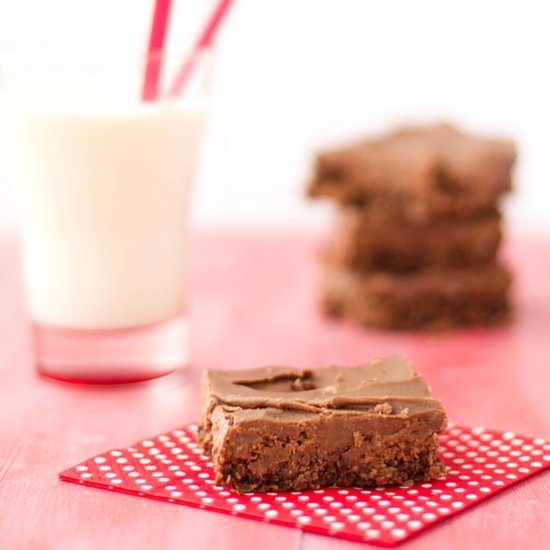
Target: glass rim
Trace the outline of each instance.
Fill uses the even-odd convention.
[[[38,40],[31,43],[9,44],[0,42],[0,65],[14,63],[29,65],[36,64],[43,60],[53,64],[62,64],[67,61],[74,62],[80,58],[83,62],[94,60],[103,60],[108,65],[130,58],[135,62],[140,60],[144,63],[151,61],[167,59],[171,62],[179,61],[183,65],[192,53],[191,48],[185,49],[170,48],[158,49],[150,52],[143,48],[134,48],[127,45],[120,47],[109,44],[82,44],[78,42],[69,45],[66,41],[54,41]],[[210,55],[215,51],[215,47],[211,45],[203,48],[198,52],[200,56]]]

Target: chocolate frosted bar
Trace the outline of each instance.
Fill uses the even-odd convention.
[[[481,138],[468,135],[447,124],[438,124],[433,126],[406,128],[375,139],[370,139],[351,146],[324,152],[318,156],[313,177],[307,190],[311,197],[327,197],[343,203],[372,203],[380,207],[390,204],[394,207],[399,205],[403,213],[414,220],[440,215],[464,215],[494,207],[499,197],[511,188],[511,171],[516,155],[514,143],[508,140]]]
[[[398,271],[432,267],[457,267],[480,266],[495,260],[502,236],[500,215],[496,209],[491,210],[484,214],[465,217],[433,220],[428,223],[409,223],[405,221],[397,222],[395,212],[391,209],[347,206],[340,209],[338,220],[325,254],[326,259],[331,263],[347,267],[355,271],[379,270]]]
[[[502,265],[490,264],[484,267],[460,269],[434,269],[403,273],[372,272],[367,274],[355,273],[337,266],[327,266],[322,294],[322,305],[329,314],[342,315],[364,325],[390,329],[445,329],[457,326],[496,324],[507,318],[510,309],[508,294],[511,283],[511,273]]]
[[[354,486],[361,487],[412,483],[435,478],[444,474],[444,468],[438,457],[439,444],[436,435],[446,427],[447,419],[440,402],[433,398],[423,378],[401,357],[371,360],[367,365],[352,367],[330,367],[314,369],[297,369],[274,367],[234,371],[205,371],[202,390],[202,416],[199,428],[199,440],[214,462],[217,482],[227,485],[240,492],[302,490],[330,486]]]

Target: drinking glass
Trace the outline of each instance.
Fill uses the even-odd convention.
[[[153,101],[140,99],[144,63],[168,63],[168,53],[149,58],[126,55],[106,48],[83,52],[77,48],[40,46],[29,52],[14,52],[0,58],[0,106],[18,200],[25,295],[32,327],[36,368],[43,375],[60,380],[85,383],[114,383],[140,381],[161,376],[187,364],[189,358],[187,290],[189,213],[193,181],[206,102],[210,54],[202,54],[182,93],[174,97],[165,92],[169,86],[167,79],[161,80],[159,93]]]

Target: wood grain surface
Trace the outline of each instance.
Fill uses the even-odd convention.
[[[113,447],[130,445],[134,441],[197,420],[199,371],[203,368],[243,368],[269,364],[304,366],[359,363],[379,354],[400,353],[409,356],[431,384],[434,394],[442,399],[452,419],[460,424],[484,426],[550,438],[550,242],[543,239],[512,241],[505,251],[517,274],[515,319],[507,326],[489,330],[468,330],[445,334],[399,334],[362,330],[347,323],[325,320],[316,308],[317,240],[307,236],[276,236],[202,235],[194,240],[191,285],[192,335],[192,364],[188,370],[151,383],[117,387],[72,386],[40,379],[33,371],[30,331],[24,309],[16,246],[10,239],[0,242],[0,547],[7,549],[68,549],[72,550],[137,548],[190,549],[334,550],[368,547],[286,528],[69,484],[57,481],[57,472],[94,454]],[[521,484],[399,546],[406,549],[550,548],[550,474],[546,473]]]

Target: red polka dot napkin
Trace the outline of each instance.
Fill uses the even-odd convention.
[[[352,488],[340,489],[334,488],[292,493],[249,493],[240,495],[215,483],[211,462],[196,443],[196,426],[190,426],[141,441],[130,448],[113,450],[94,457],[59,474],[62,480],[110,490],[298,528],[316,533],[387,546],[394,546],[442,520],[458,513],[518,482],[550,467],[550,443],[540,438],[532,438],[480,428],[469,428],[451,425],[441,437],[442,458],[449,469],[444,479],[408,487],[375,488],[367,490]]]

